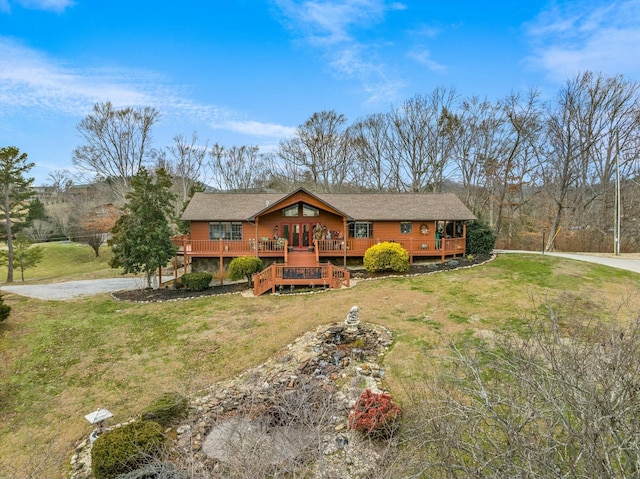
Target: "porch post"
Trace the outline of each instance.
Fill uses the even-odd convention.
[[[258,224],[259,220],[256,216],[255,221],[255,229],[254,246],[255,256],[258,257],[259,257],[258,250]]]
[[[343,267],[347,268],[346,267],[347,259],[347,234],[348,230],[347,225],[347,218],[343,216],[343,236],[342,234],[343,242]]]

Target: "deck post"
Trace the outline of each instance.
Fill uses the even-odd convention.
[[[410,240],[410,253],[409,255],[410,265],[413,265],[413,257],[414,251],[413,246],[414,248],[413,241],[413,237],[411,237]]]
[[[343,249],[343,267],[346,268],[347,264],[347,239],[348,227],[347,218],[343,216],[343,233],[342,237]]]
[[[330,289],[334,289],[334,285],[333,270],[333,266],[331,262],[329,261],[327,265],[327,270],[328,280],[329,278]]]
[[[276,275],[277,263],[273,263],[271,266],[271,279],[270,279],[272,287],[272,294],[275,294],[276,290]]]

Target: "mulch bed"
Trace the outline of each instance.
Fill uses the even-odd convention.
[[[216,285],[202,291],[192,291],[170,287],[154,289],[150,288],[118,291],[113,293],[114,297],[119,300],[137,302],[157,302],[188,299],[212,296],[217,295],[238,293],[252,288],[249,284],[243,282],[230,284]],[[413,264],[408,271],[402,273],[388,272],[371,273],[360,269],[350,269],[351,277],[355,279],[371,279],[389,277],[410,276],[430,273],[438,271],[451,270],[486,262],[490,256],[474,258],[473,262],[464,257],[448,260],[444,263]]]

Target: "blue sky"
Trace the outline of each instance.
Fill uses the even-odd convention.
[[[640,0],[549,1],[521,0],[468,1],[400,0],[153,0],[0,0],[0,146],[16,146],[37,164],[32,173],[38,185],[46,183],[49,172],[71,167],[72,150],[81,143],[75,127],[97,102],[111,101],[116,106],[153,106],[161,112],[161,122],[154,128],[154,147],[169,146],[176,133],[189,138],[195,130],[202,140],[225,145],[258,145],[264,153],[272,150],[315,112],[333,109],[347,117],[349,123],[370,113],[384,112],[419,93],[425,94],[440,86],[453,87],[461,96],[474,95],[492,100],[535,87],[551,99],[568,79],[587,69],[636,80],[640,77]]]

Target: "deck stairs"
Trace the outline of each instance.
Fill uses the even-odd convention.
[[[288,254],[287,261],[287,266],[303,267],[308,266],[317,266],[317,261],[316,256],[314,252],[304,251],[295,251]]]

